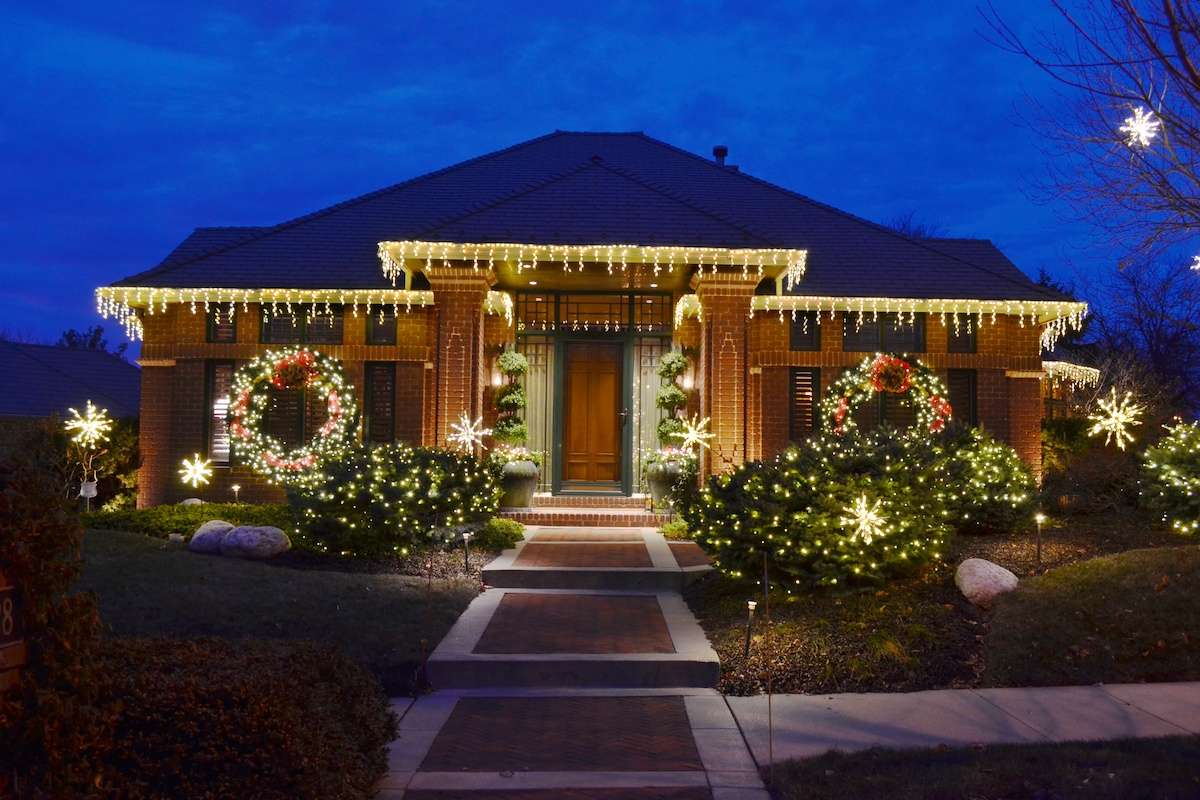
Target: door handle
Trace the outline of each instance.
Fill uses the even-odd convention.
[[[628,410],[623,408],[619,413],[620,418],[622,427],[626,425],[629,412]]]

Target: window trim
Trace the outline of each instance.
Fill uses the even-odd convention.
[[[806,437],[820,431],[821,425],[821,367],[789,367],[787,372],[788,380],[788,391],[787,395],[788,409],[788,443],[794,443],[801,441]],[[806,372],[811,373],[814,390],[812,411],[813,417],[813,431],[798,434],[795,428],[795,377],[797,372]]]
[[[205,374],[204,378],[203,429],[203,451],[208,459],[216,466],[229,466],[234,463],[232,441],[230,440],[229,452],[227,460],[221,461],[213,459],[212,444],[213,411],[215,383],[215,372],[218,367],[227,366],[231,369],[230,384],[232,390],[232,379],[238,365],[231,359],[207,359],[204,363]]]

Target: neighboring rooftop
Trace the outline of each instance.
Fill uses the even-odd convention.
[[[558,244],[684,245],[719,248],[791,248],[808,250],[807,274],[793,292],[802,295],[1001,300],[1062,300],[1063,296],[1030,280],[989,241],[977,239],[917,240],[639,133],[581,133],[557,131],[267,228],[198,228],[155,268],[122,280],[116,285],[185,288],[388,288],[377,257],[377,243],[392,240]]]
[[[140,370],[136,366],[105,352],[66,348],[48,345],[24,344],[0,340],[0,417],[45,417],[55,414],[66,416],[68,408],[83,409],[89,399],[96,405],[107,409],[110,416],[116,418],[137,416],[140,392]]]

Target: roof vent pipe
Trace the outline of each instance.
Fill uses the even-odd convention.
[[[718,165],[724,166],[726,158],[728,154],[728,146],[718,144],[713,147],[712,152],[715,160]]]

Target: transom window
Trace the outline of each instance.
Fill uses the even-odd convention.
[[[518,333],[528,333],[559,330],[564,331],[598,333],[670,333],[672,326],[672,308],[670,296],[666,294],[518,292],[516,299],[516,314]]]

